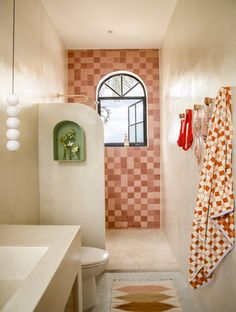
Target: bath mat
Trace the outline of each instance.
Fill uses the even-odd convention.
[[[112,293],[111,312],[119,312],[123,311],[138,312],[157,312],[161,311],[176,312],[182,312],[182,310],[173,284],[171,280],[151,281],[119,281],[113,280]]]

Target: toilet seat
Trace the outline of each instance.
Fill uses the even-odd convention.
[[[109,253],[106,251],[98,248],[90,247],[81,247],[79,250],[79,254],[81,262],[82,268],[82,276],[83,284],[82,282],[83,294],[83,309],[86,310],[90,309],[95,306],[96,302],[96,282],[95,278],[103,272],[105,271],[109,258]]]
[[[80,251],[80,255],[81,263],[83,268],[86,268],[102,264],[102,263],[106,263],[108,261],[109,255],[107,251],[98,248],[90,247],[81,247]]]

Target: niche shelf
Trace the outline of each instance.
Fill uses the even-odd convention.
[[[56,124],[53,131],[53,138],[54,156],[54,160],[59,161],[85,161],[85,137],[84,130],[77,123],[68,120],[64,120]]]

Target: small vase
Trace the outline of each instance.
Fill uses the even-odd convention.
[[[70,148],[68,153],[69,157],[69,160],[72,160],[72,152]]]
[[[72,153],[72,160],[78,160],[78,153],[76,152],[74,153]]]
[[[68,149],[64,149],[63,160],[69,160],[69,154]]]

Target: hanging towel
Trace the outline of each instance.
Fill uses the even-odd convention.
[[[185,119],[183,119],[181,118],[180,124],[180,128],[179,137],[177,141],[177,145],[180,147],[183,147],[183,141],[184,129]]]
[[[204,110],[204,115],[202,119],[201,130],[201,135],[204,141],[206,142],[207,135],[208,129],[212,114],[212,108],[213,104],[210,104],[206,106]]]
[[[230,108],[231,102],[230,87],[220,88],[217,96],[210,124],[209,125],[205,154],[199,187],[193,223],[193,227],[191,239],[189,276],[191,287],[196,288],[205,285],[212,280],[214,270],[221,261],[232,249],[234,245],[234,201],[233,190],[232,167],[232,128]]]
[[[201,126],[202,122],[201,117],[199,117],[198,111],[197,109],[195,119],[193,125],[193,129],[195,145],[194,150],[195,158],[196,156],[198,166],[200,167],[202,160],[203,142],[203,140],[201,134]]]
[[[183,150],[187,151],[191,146],[193,141],[192,123],[192,111],[191,109],[187,109],[186,111],[185,124],[184,122],[183,139],[182,146]]]

